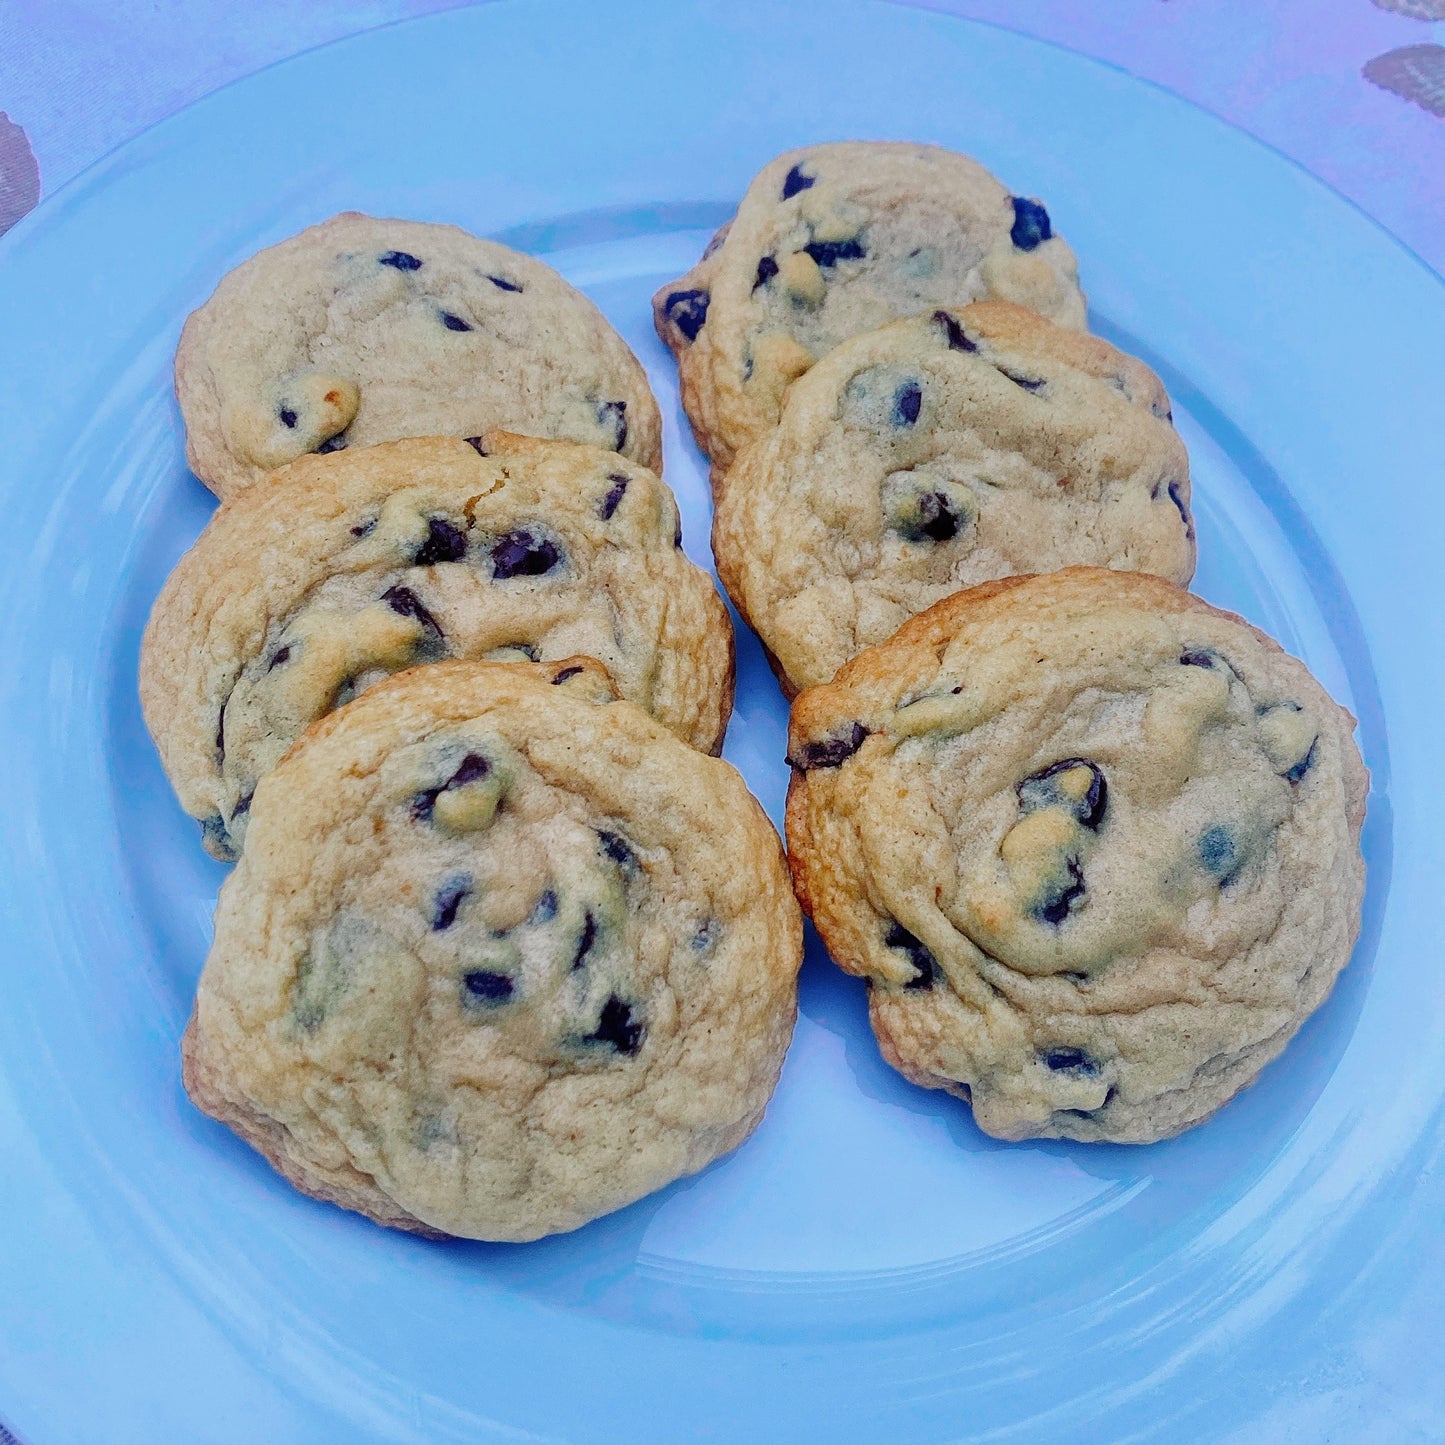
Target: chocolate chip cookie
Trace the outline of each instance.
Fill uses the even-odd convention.
[[[625,696],[699,749],[719,751],[731,706],[733,669],[731,622],[710,578],[681,551],[677,505],[668,487],[648,469],[599,448],[491,432],[473,444],[454,438],[415,438],[301,460],[227,500],[168,580],[154,608],[143,642],[139,683],[146,720],[185,810],[201,821],[207,846],[220,858],[240,851],[255,785],[310,723],[392,672],[445,658],[554,660],[580,653],[602,660]]]
[[[869,981],[871,1019],[885,1057],[911,1081],[970,1099],[978,1125],[995,1136],[1148,1142],[1196,1124],[1252,1081],[1326,997],[1359,932],[1364,870],[1359,844],[1368,782],[1347,715],[1302,666],[1252,626],[1153,576],[1083,568],[985,584],[940,602],[794,703],[787,830],[796,886],[836,961]]]
[[[1180,584],[1190,581],[1195,559],[1187,453],[1172,425],[1165,388],[1146,366],[1095,337],[1067,330],[1010,303],[986,302],[959,309],[941,308],[845,340],[790,388],[777,426],[738,455],[718,490],[713,539],[719,577],[769,650],[788,692],[826,682],[849,657],[888,638],[907,619],[953,592],[990,579],[1084,564],[1156,573]]]
[[[186,321],[176,359],[176,386],[186,430],[188,461],[198,477],[222,498],[303,455],[418,435],[473,436],[495,427],[604,446],[657,470],[661,463],[659,414],[642,369],[633,354],[593,304],[540,261],[452,226],[374,218],[350,211],[255,255],[224,277],[213,296]]]
[[[990,298],[1019,302],[1069,328],[1083,329],[1086,314],[1074,257],[1039,200],[1013,195],[977,161],[937,147],[909,143],[844,142],[812,146],[782,155],[760,170],[731,220],[690,273],[660,290],[654,299],[656,330],[678,359],[683,402],[699,444],[714,463],[715,478],[740,449],[776,422],[785,387],[846,338],[916,312]]]
[[[186,1086],[199,1106],[233,1128],[300,1189],[404,1230],[496,1240],[525,1240],[576,1227],[698,1169],[739,1144],[758,1122],[775,1084],[794,1021],[802,925],[776,834],[731,766],[689,748],[632,704],[610,701],[607,674],[588,658],[554,664],[445,663],[397,675],[315,726],[256,790],[247,850],[219,897],[214,938],[183,1047]]]

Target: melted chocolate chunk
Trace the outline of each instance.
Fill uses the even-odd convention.
[[[1235,832],[1226,825],[1215,825],[1206,830],[1199,838],[1197,848],[1199,859],[1205,869],[1215,877],[1221,890],[1236,880],[1246,860]]]
[[[283,405],[279,411],[279,418],[283,425],[289,429],[293,429],[297,426],[298,418],[297,412],[289,407]]]
[[[804,190],[812,187],[815,183],[815,178],[804,174],[800,165],[794,165],[789,171],[785,178],[782,190],[782,199],[787,200]]]
[[[587,1037],[587,1041],[609,1044],[621,1054],[632,1055],[638,1052],[645,1036],[645,1026],[634,1014],[632,1007],[614,994],[609,997],[602,1010],[596,1030]]]
[[[470,875],[459,875],[446,882],[438,892],[434,900],[431,918],[432,931],[441,931],[449,928],[454,922],[461,904],[471,891],[472,881]]]
[[[560,669],[552,678],[551,681],[553,685],[561,685],[584,670],[580,664]]]
[[[488,275],[488,279],[499,289],[506,292],[519,293],[523,291],[523,286],[499,275]]]
[[[813,241],[803,247],[804,252],[810,256],[820,268],[830,268],[844,260],[862,260],[866,254],[863,244],[856,237],[838,241]]]
[[[997,370],[1008,379],[1021,388],[1031,393],[1038,393],[1045,387],[1046,383],[1043,379],[1024,376],[1013,372],[1000,365]]]
[[[597,921],[589,909],[584,915],[583,928],[573,958],[571,967],[574,971],[583,967],[595,943],[597,935]]]
[[[528,926],[538,926],[550,921],[555,918],[558,910],[558,899],[554,889],[548,888],[543,893],[535,905],[527,920]]]
[[[1218,658],[1210,651],[1190,649],[1182,653],[1179,659],[1181,665],[1213,669],[1217,666]]]
[[[625,414],[627,404],[623,401],[609,401],[597,404],[597,417],[600,424],[611,427],[614,434],[613,449],[619,451],[625,446],[628,435],[628,425]]]
[[[913,426],[917,421],[921,410],[922,392],[920,384],[915,381],[909,381],[901,385],[895,395],[893,405],[892,418],[894,426]]]
[[[860,723],[854,722],[844,736],[804,744],[798,759],[788,759],[791,765],[805,772],[817,769],[837,767],[859,750],[870,733]]]
[[[1088,1054],[1077,1048],[1061,1046],[1055,1046],[1043,1052],[1042,1059],[1049,1070],[1089,1075],[1096,1075],[1099,1071],[1099,1066]]]
[[[635,853],[626,840],[617,834],[599,829],[597,833],[600,848],[604,855],[617,865],[625,877],[630,879],[636,876],[639,867]]]
[[[439,314],[439,318],[447,329],[458,332],[469,332],[474,329],[472,325],[462,317],[448,311],[442,310]]]
[[[292,654],[292,646],[287,644],[279,648],[272,658],[267,668],[268,672],[288,662]]]
[[[1099,829],[1107,808],[1108,794],[1106,778],[1099,766],[1088,759],[1075,757],[1058,761],[1020,781],[1015,787],[1022,812],[1029,813],[1045,807],[1060,806],[1071,812],[1082,826],[1092,831]],[[1083,798],[1075,799],[1065,794],[1056,781],[1059,775],[1080,768],[1087,768],[1091,775],[1089,786]]]
[[[670,293],[664,303],[664,314],[689,343],[693,342],[705,324],[710,301],[710,292],[700,289],[690,289]]]
[[[779,267],[774,257],[770,255],[762,257],[759,261],[753,286],[754,291],[766,284],[778,274]]]
[[[955,537],[961,529],[964,521],[952,508],[949,498],[942,493],[926,493],[918,498],[919,523],[916,530],[920,536],[936,542],[948,541]]]
[[[1283,775],[1290,783],[1298,783],[1309,771],[1315,762],[1318,743],[1319,740],[1317,736],[1311,743],[1304,757],[1287,770]]]
[[[380,265],[388,266],[404,272],[413,272],[419,270],[422,266],[422,261],[409,253],[394,250],[383,253],[377,258]]]
[[[351,534],[355,537],[362,538],[369,535],[375,528],[377,524],[377,518],[369,518],[349,529]]]
[[[599,505],[599,515],[603,521],[611,520],[627,489],[630,480],[626,475],[618,473],[610,473],[608,479],[612,486]]]
[[[509,1000],[515,990],[513,980],[506,975],[487,971],[476,971],[465,974],[463,982],[466,992],[476,1000],[487,1003],[501,1003]]]
[[[488,455],[483,445],[483,440],[481,436],[471,436],[463,439],[467,444],[471,446],[478,455],[484,457]]]
[[[1038,203],[1021,197],[1011,197],[1014,219],[1010,233],[1012,244],[1020,250],[1033,251],[1043,242],[1052,238],[1051,222],[1046,209]]]
[[[500,537],[492,546],[491,555],[494,577],[499,580],[545,575],[558,565],[561,559],[560,551],[552,542],[526,529]]]
[[[934,311],[931,320],[942,327],[949,349],[965,352],[978,352],[978,347],[967,335],[963,328],[953,316],[944,309]]]
[[[421,625],[439,637],[444,634],[434,618],[411,589],[404,586],[396,585],[384,592],[381,599],[400,615],[416,619]]]
[[[423,790],[413,796],[410,808],[412,818],[419,821],[430,819],[437,798],[442,792],[456,789],[485,778],[490,774],[491,766],[489,760],[480,754],[468,753],[450,777],[443,783],[433,788]]]
[[[434,517],[428,521],[428,538],[421,546],[413,559],[413,565],[427,566],[439,563],[459,561],[465,556],[468,544],[466,534],[442,518]]]
[[[324,440],[313,449],[316,454],[329,454],[345,449],[347,445],[344,431]]]
[[[901,950],[907,954],[916,971],[916,975],[903,986],[908,990],[915,991],[931,989],[940,977],[940,970],[934,955],[922,942],[900,924],[895,921],[890,924],[884,940],[887,947]]]
[[[1059,926],[1067,919],[1075,904],[1086,892],[1082,871],[1077,861],[1070,858],[1065,860],[1069,881],[1061,888],[1044,896],[1031,911],[1037,921],[1053,926]]]
[[[1179,481],[1171,481],[1167,487],[1168,495],[1176,507],[1185,526],[1187,539],[1191,541],[1195,541],[1195,531],[1192,518],[1182,499],[1182,490]]]

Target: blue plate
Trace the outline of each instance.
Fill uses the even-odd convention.
[[[0,908],[0,1415],[33,1445],[186,1442],[724,1441],[1437,1440],[1445,1437],[1442,1094],[1445,1090],[1440,601],[1430,585],[1445,549],[1445,286],[1348,204],[1268,150],[1172,97],[1079,57],[988,27],[892,6],[652,1],[626,9],[561,0],[447,13],[318,50],[232,86],[126,146],[54,197],[0,244]],[[1253,1089],[1185,1138],[1146,1148],[1001,1144],[981,1136],[958,1101],[910,1088],[878,1059],[859,986],[810,953],[796,1040],[766,1124],[735,1157],[574,1235],[523,1247],[423,1243],[302,1198],[181,1093],[176,1056],[221,876],[172,800],[143,729],[135,695],[138,636],[154,595],[213,504],[186,471],[168,371],[180,323],[223,272],[256,249],[342,208],[460,223],[542,254],[597,299],[647,363],[669,422],[667,474],[682,498],[690,553],[707,561],[707,493],[646,304],[653,287],[688,266],[761,163],[786,146],[851,135],[936,140],[979,156],[1019,191],[1041,195],[1082,258],[1097,329],[1161,371],[1194,458],[1202,561],[1197,588],[1280,636],[1356,714],[1374,781],[1366,839],[1370,879],[1362,944],[1331,999]],[[777,818],[786,713],[754,642],[745,635],[730,755]]]

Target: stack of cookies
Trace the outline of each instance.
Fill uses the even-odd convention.
[[[1014,195],[968,158],[923,145],[853,143],[812,146],[766,165],[697,266],[654,298],[656,329],[677,356],[684,406],[713,470],[717,572],[745,620],[757,631],[792,706],[787,834],[795,890],[838,964],[868,980],[871,1019],[884,1056],[910,1080],[969,1099],[980,1127],[998,1136],[1150,1142],[1197,1123],[1257,1076],[1325,997],[1357,938],[1364,876],[1359,844],[1368,782],[1348,717],[1299,663],[1246,623],[1184,592],[1196,565],[1188,464],[1161,381],[1142,363],[1087,333],[1075,259],[1040,200]]]
[[[659,414],[639,363],[594,306],[541,263],[453,228],[343,215],[257,256],[228,276],[183,330],[176,372],[191,464],[223,504],[167,582],[145,632],[140,683],[145,715],[170,780],[214,856],[239,860],[219,897],[214,938],[183,1044],[185,1084],[198,1105],[233,1128],[301,1190],[417,1233],[519,1241],[574,1227],[702,1167],[752,1131],[774,1087],[792,1029],[802,926],[776,833],[720,751],[734,691],[732,627],[709,577],[684,556],[676,500],[658,476]]]
[[[1265,635],[1186,592],[1196,562],[1188,461],[1162,384],[1147,366],[1088,333],[1076,261],[1041,200],[1013,194],[976,162],[932,146],[845,142],[786,154],[764,168],[694,269],[655,297],[656,329],[677,357],[684,407],[711,466],[717,572],[792,701],[786,859],[760,807],[719,753],[733,700],[733,633],[710,579],[683,555],[676,502],[659,475],[660,415],[638,362],[594,306],[540,262],[453,228],[343,214],[234,270],[184,328],[176,368],[190,464],[223,504],[158,598],[143,647],[140,693],[166,772],[213,855],[234,860],[182,1052],[187,1090],[306,1192],[415,1233],[518,1240],[575,1227],[700,1167],[741,1142],[763,1114],[791,1034],[804,908],[840,966],[865,978],[880,1049],[908,1079],[964,1098],[993,1135],[1149,1142],[1195,1124],[1251,1081],[1327,995],[1357,936],[1364,874],[1359,845],[1367,781],[1347,713]]]

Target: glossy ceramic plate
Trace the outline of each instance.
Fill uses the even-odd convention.
[[[126,146],[47,202],[0,245],[0,984],[0,1417],[31,1443],[461,1441],[1420,1440],[1445,1438],[1441,1109],[1445,1083],[1439,558],[1445,554],[1445,286],[1368,220],[1278,156],[1178,100],[1094,63],[1005,32],[906,8],[854,3],[593,5],[563,0],[451,12],[328,46],[234,85]],[[959,1101],[911,1088],[881,1062],[867,1028],[863,990],[810,948],[795,1042],[768,1119],[744,1149],[701,1174],[573,1235],[527,1246],[423,1243],[301,1197],[182,1095],[176,1057],[221,876],[167,790],[135,699],[138,635],[163,578],[213,506],[186,468],[168,369],[181,322],[227,267],[339,208],[454,222],[541,254],[594,297],[645,360],[668,420],[667,475],[682,500],[689,553],[707,563],[707,490],[648,311],[651,290],[689,265],[761,163],[786,146],[850,136],[932,139],[977,155],[1018,191],[1042,195],[1082,259],[1096,329],[1161,372],[1194,459],[1203,593],[1279,636],[1354,710],[1373,777],[1364,936],[1334,995],[1259,1083],[1200,1129],[1151,1148],[999,1143],[982,1136]],[[777,820],[785,787],[783,705],[754,640],[741,634],[739,703],[727,750]]]

